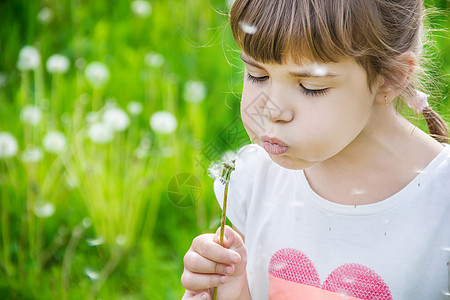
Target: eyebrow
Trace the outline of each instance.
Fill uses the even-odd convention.
[[[323,75],[316,75],[309,71],[304,71],[302,72],[289,72],[290,75],[294,77],[307,78],[323,78],[328,77],[326,78],[333,77],[337,77],[338,75],[337,74],[329,73],[328,72]],[[253,61],[248,58],[241,53],[240,57],[243,62],[247,64],[255,67],[260,69],[264,69],[264,67]]]

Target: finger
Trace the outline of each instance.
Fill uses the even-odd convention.
[[[230,265],[235,264],[240,262],[241,258],[237,252],[223,247],[213,241],[214,238],[213,235],[209,236],[202,235],[195,238],[191,248],[193,251],[198,253],[205,258],[218,263]]]
[[[202,274],[190,272],[190,271],[185,269],[181,277],[182,284],[186,290],[195,291],[200,291],[204,290],[224,284],[228,281],[228,276],[224,275],[210,274]]]
[[[245,244],[244,243],[241,236],[237,232],[227,225],[226,225],[224,229],[223,246],[223,247],[232,249],[236,249],[241,247]],[[215,238],[215,242],[219,243],[220,239],[220,228],[219,228],[216,233]]]
[[[208,300],[210,299],[209,294],[207,291],[192,291],[186,290],[186,291],[182,299],[183,300]]]
[[[184,264],[185,268],[194,273],[198,273],[215,274],[231,275],[234,271],[234,266],[230,265],[217,263],[206,258],[202,256],[198,253],[193,251],[188,251],[184,257]]]

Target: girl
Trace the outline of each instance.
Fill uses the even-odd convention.
[[[423,299],[448,299],[450,244],[450,197],[448,191],[450,180],[450,147],[446,145],[447,133],[445,122],[427,105],[426,95],[418,91],[416,76],[422,46],[421,42],[423,10],[421,0],[236,0],[230,12],[233,35],[240,49],[246,72],[241,103],[241,117],[247,132],[255,144],[242,148],[230,181],[228,216],[234,228],[226,228],[224,246],[219,246],[217,234],[206,234],[195,238],[184,259],[185,269],[181,279],[186,291],[184,299],[211,299],[213,287],[218,286],[218,299]],[[425,117],[429,125],[431,137],[403,118],[395,109],[394,100],[404,101]],[[215,190],[219,203],[223,201],[223,185],[216,180]]]

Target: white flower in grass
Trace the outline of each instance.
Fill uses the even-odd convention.
[[[32,163],[37,162],[41,160],[43,156],[43,153],[41,149],[37,147],[31,146],[30,146],[23,152],[21,157],[23,162],[30,163]]]
[[[98,246],[103,244],[104,243],[104,239],[102,237],[99,237],[95,238],[87,238],[86,241],[87,242],[89,246]]]
[[[100,276],[99,272],[96,271],[88,267],[86,267],[84,268],[84,272],[91,280],[95,281],[93,280],[98,280]]]
[[[19,58],[17,63],[17,67],[19,70],[26,71],[33,70],[37,68],[40,64],[40,54],[38,50],[34,47],[30,46],[24,46],[19,53]]]
[[[145,62],[147,66],[152,67],[159,67],[163,65],[165,60],[163,55],[160,54],[155,52],[150,52],[146,54],[145,58]]]
[[[53,154],[57,154],[63,151],[67,144],[65,135],[62,133],[58,131],[50,131],[44,136],[43,141],[43,146],[46,151]]]
[[[88,135],[92,142],[99,144],[105,144],[111,141],[113,137],[113,131],[103,123],[94,123],[89,127],[88,131]]]
[[[206,88],[203,82],[199,81],[187,81],[184,87],[183,96],[186,101],[192,103],[199,103],[203,101],[205,99],[206,95]]]
[[[126,129],[129,125],[130,124],[130,120],[128,116],[125,111],[119,108],[115,107],[110,107],[104,112],[102,120],[105,126],[109,127],[112,131],[122,131]]]
[[[34,207],[34,213],[37,217],[42,218],[47,218],[53,215],[55,211],[55,208],[53,204],[49,202],[45,201],[41,202],[38,202]]]
[[[17,153],[18,149],[18,145],[17,141],[13,135],[7,132],[0,132],[0,159],[5,158],[13,157]]]
[[[37,16],[38,21],[45,24],[50,22],[52,20],[53,16],[53,11],[49,8],[47,7],[43,7],[39,12]]]
[[[70,66],[70,62],[68,58],[62,55],[56,54],[49,57],[46,63],[46,67],[49,73],[56,74],[62,74],[67,72]]]
[[[152,11],[152,7],[150,3],[146,1],[140,0],[136,0],[131,3],[131,8],[134,14],[138,17],[144,18],[149,16],[150,15]]]
[[[91,85],[92,87],[96,88],[100,88],[104,86],[108,81],[110,77],[110,73],[108,68],[104,63],[98,62],[92,62],[86,67],[85,72],[85,76],[87,80]]]
[[[42,112],[40,108],[36,106],[32,105],[26,105],[22,110],[20,116],[21,120],[25,123],[34,126],[38,125],[40,123],[42,116]]]
[[[150,123],[151,128],[156,132],[162,134],[169,134],[175,131],[177,127],[177,120],[173,114],[169,112],[165,111],[160,111],[156,112],[151,116]]]
[[[142,113],[143,107],[142,103],[134,101],[128,103],[127,108],[128,111],[131,115],[136,116]]]

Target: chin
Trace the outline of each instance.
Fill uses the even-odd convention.
[[[303,160],[298,158],[293,159],[285,155],[277,156],[269,155],[272,161],[284,168],[294,170],[300,170],[308,168],[316,164],[316,162],[312,162]]]

